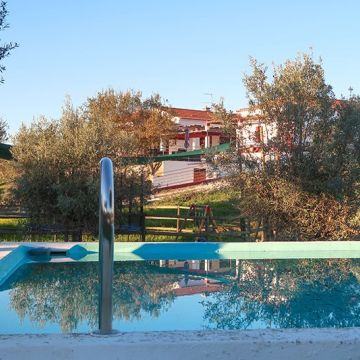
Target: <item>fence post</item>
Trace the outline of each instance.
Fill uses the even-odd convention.
[[[145,214],[142,212],[140,215],[140,220],[141,236],[141,241],[144,242],[146,241],[146,237],[145,220]]]
[[[209,239],[209,215],[207,211],[206,215],[205,224],[205,236],[207,242]]]
[[[180,224],[180,208],[178,205],[177,210],[177,221],[176,230],[177,234],[179,232]]]
[[[134,181],[132,177],[129,188],[128,203],[128,226],[131,226],[132,224],[132,217],[133,199],[133,183]]]
[[[246,241],[247,236],[246,232],[247,228],[246,226],[246,222],[245,218],[241,217],[240,220],[240,230],[241,232],[240,237],[242,241]]]

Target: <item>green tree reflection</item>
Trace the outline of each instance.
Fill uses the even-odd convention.
[[[21,278],[13,283],[10,293],[11,306],[22,320],[26,316],[39,327],[49,323],[59,323],[63,332],[70,332],[75,330],[81,322],[86,322],[91,328],[96,329],[98,318],[98,268],[96,263],[78,263],[70,264],[59,263],[55,264],[38,264],[25,267]],[[119,264],[115,262],[114,271],[113,299],[114,305],[114,318],[128,320],[140,318],[142,310],[156,317],[171,304],[174,298],[172,287],[173,283],[179,279],[179,275],[162,273],[162,269],[144,262],[126,262]]]
[[[268,260],[254,261],[244,260],[232,261],[232,271],[207,274],[208,279],[220,281],[223,285],[202,302],[204,313],[204,322],[209,328],[228,329],[262,328],[266,327],[279,328],[334,327],[360,326],[360,285],[360,260],[339,259],[335,260]],[[18,280],[14,279],[11,285],[10,298],[12,307],[21,319],[27,317],[39,327],[49,323],[59,323],[63,332],[70,332],[76,330],[82,322],[92,329],[97,329],[98,309],[98,268],[96,263],[55,264],[37,264],[24,267]],[[184,273],[198,280],[200,275],[184,269],[173,269],[161,267],[155,262],[124,262],[114,264],[114,318],[125,321],[140,320],[145,313],[155,317],[159,316],[170,307],[175,297],[174,284],[184,278]]]
[[[212,299],[202,302],[205,308],[204,317],[212,328],[225,329],[245,329],[251,327],[293,328],[322,327],[343,327],[360,326],[360,288],[357,277],[359,273],[359,260],[303,260],[293,261],[289,260],[273,261],[240,261],[238,265],[237,278],[221,292],[213,295]]]

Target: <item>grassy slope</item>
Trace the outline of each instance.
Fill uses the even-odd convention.
[[[212,209],[214,216],[225,217],[230,217],[236,215],[238,212],[237,207],[237,203],[238,195],[228,189],[224,188],[216,189],[217,188],[203,191],[199,190],[190,190],[187,192],[178,194],[174,193],[174,195],[168,197],[155,203],[155,205],[168,205],[191,206],[192,204],[203,205],[209,205]]]
[[[235,223],[229,219],[231,219],[240,215],[237,204],[238,204],[238,196],[235,192],[223,187],[218,188],[210,187],[201,187],[194,190],[190,189],[184,192],[174,191],[170,194],[160,200],[154,202],[145,208],[146,214],[160,214],[165,215],[167,214],[176,215],[176,209],[157,209],[153,207],[168,205],[179,206],[203,205],[208,205],[211,207],[214,217],[226,218],[230,221],[217,221],[217,225],[222,225],[227,227],[230,223]],[[151,226],[176,227],[176,220],[166,220],[160,219],[152,220],[148,219],[146,222],[146,226]],[[188,209],[181,209],[180,214],[185,217],[188,213]],[[188,222],[184,228],[192,228],[193,226],[191,222]],[[181,238],[180,240],[184,240],[187,238]]]
[[[204,186],[183,191],[174,191],[161,199],[150,203],[145,208],[145,213],[148,214],[176,215],[177,209],[156,209],[157,206],[164,206],[168,205],[177,206],[191,206],[192,204],[201,205],[209,205],[212,209],[214,217],[221,217],[232,218],[239,214],[237,207],[237,194],[225,188],[217,188]],[[27,220],[21,219],[0,219],[0,233],[2,228],[16,228],[21,230]],[[145,226],[160,227],[176,227],[176,220],[154,219],[148,219]],[[140,241],[140,235],[119,235],[115,238],[119,241]],[[152,236],[148,235],[146,241],[174,241],[176,237],[160,236]],[[23,240],[20,235],[14,235],[0,234],[0,240],[20,241]],[[41,241],[51,241],[56,239],[52,236],[44,236],[40,237],[36,236],[32,240]],[[181,209],[181,216],[186,216],[189,211],[185,209]],[[85,235],[83,241],[92,241],[94,239]],[[191,222],[187,222],[185,228],[192,228],[193,226]],[[63,241],[62,236],[57,236],[57,241]],[[184,237],[177,240],[181,240],[192,239]]]

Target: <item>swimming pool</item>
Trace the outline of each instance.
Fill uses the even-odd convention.
[[[116,261],[114,266],[113,327],[120,331],[197,330],[224,330],[278,328],[349,327],[360,326],[360,260],[346,258],[304,259],[251,259],[227,258],[223,255],[206,259],[187,258],[165,259]],[[38,259],[20,266],[0,287],[0,307],[2,311],[0,327],[0,334],[31,333],[89,332],[97,329],[98,313],[98,263],[91,261],[56,262],[56,256],[51,259]]]

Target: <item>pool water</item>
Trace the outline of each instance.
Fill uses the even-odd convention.
[[[113,327],[119,331],[237,329],[340,327],[360,326],[360,259],[249,260],[178,260],[132,261],[116,262],[114,266],[114,316]],[[68,263],[48,262],[23,265],[0,289],[0,334],[80,332],[89,332],[97,329],[98,315],[98,264],[94,262],[78,262]]]

